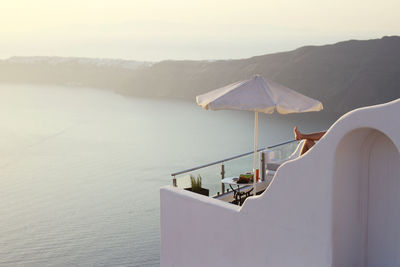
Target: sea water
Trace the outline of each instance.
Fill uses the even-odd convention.
[[[86,88],[22,85],[0,85],[0,265],[53,266],[126,266],[159,266],[160,229],[159,214],[159,187],[172,184],[170,173],[253,150],[253,116],[252,112],[228,111],[206,111],[197,106],[194,101],[137,98],[121,96],[110,91]],[[327,129],[332,121],[313,117],[273,116],[261,114],[259,125],[259,147],[285,141],[293,138],[293,126],[297,124],[302,129],[310,131]],[[204,184],[218,189],[220,166],[216,165],[203,172]],[[239,166],[245,171],[252,169],[252,159],[226,163],[227,174]]]

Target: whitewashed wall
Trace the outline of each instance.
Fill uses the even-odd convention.
[[[161,266],[347,266],[400,266],[400,232],[397,227],[400,223],[400,119],[400,99],[386,104],[355,110],[345,115],[334,124],[327,133],[313,149],[298,159],[287,163],[280,167],[268,189],[262,195],[247,199],[242,207],[236,206],[172,187],[161,188]]]

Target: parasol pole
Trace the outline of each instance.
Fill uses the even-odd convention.
[[[257,163],[257,159],[258,135],[258,113],[256,110],[255,114],[254,123],[254,159],[253,178],[253,184],[254,196],[256,196],[256,173]]]

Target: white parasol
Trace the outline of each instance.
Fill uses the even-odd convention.
[[[254,191],[256,194],[256,186],[255,172],[257,165],[258,120],[258,112],[272,114],[276,110],[279,114],[299,113],[315,111],[319,111],[323,109],[323,104],[319,101],[315,100],[258,75],[254,75],[252,79],[237,82],[196,97],[196,103],[205,109],[218,110],[242,110],[255,112],[254,135],[254,167],[253,171],[254,175],[253,182]]]

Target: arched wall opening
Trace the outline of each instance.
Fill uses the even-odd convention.
[[[336,150],[332,197],[333,204],[332,227],[333,266],[400,266],[400,260],[400,171],[400,154],[393,142],[384,134],[376,129],[362,128],[353,131],[345,135],[340,142]]]

